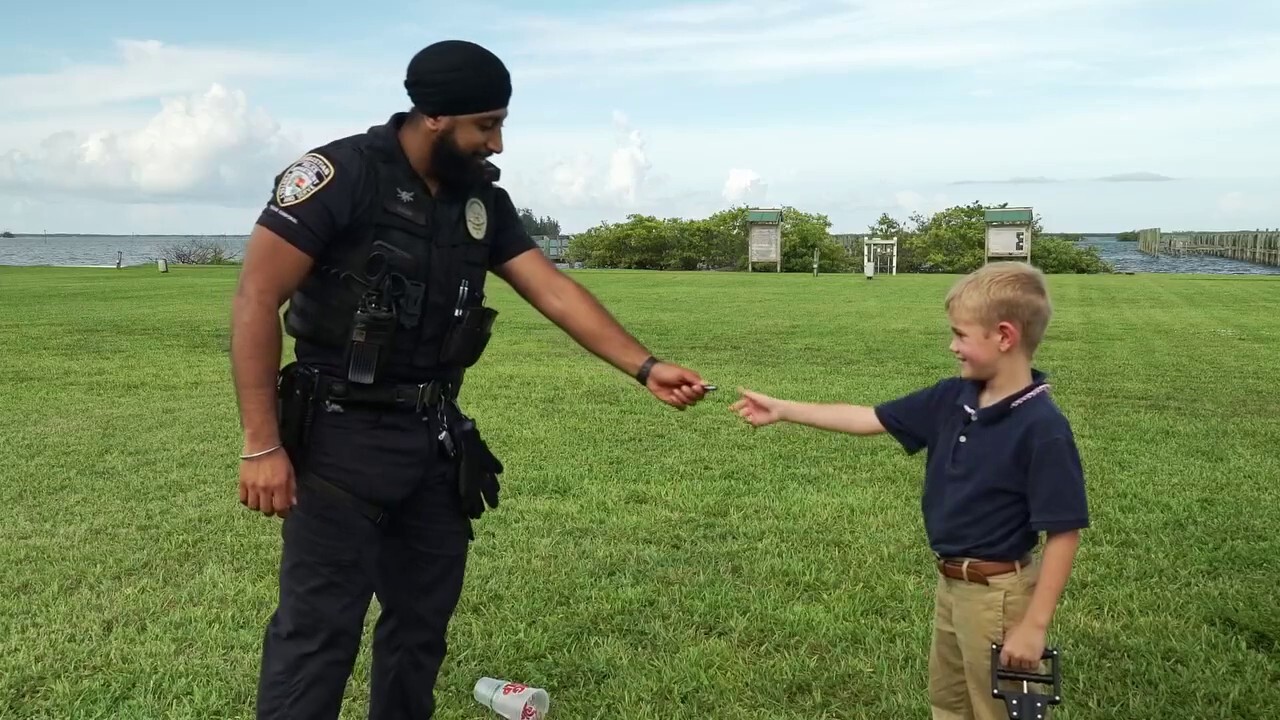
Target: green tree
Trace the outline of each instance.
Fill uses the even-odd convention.
[[[846,272],[852,265],[848,251],[830,235],[831,221],[825,214],[807,213],[790,206],[784,206],[781,226],[783,266],[784,272],[811,272],[815,247],[819,253],[819,272],[824,273]]]
[[[901,245],[908,232],[901,222],[886,213],[882,213],[875,223],[868,228],[871,238],[887,240],[897,238],[900,244],[899,251],[902,251]],[[862,248],[860,242],[854,250],[861,257]]]
[[[748,256],[746,219],[748,210],[745,206],[732,208],[715,213],[703,221],[705,233],[704,260],[705,266],[713,269],[728,268],[745,270]]]
[[[660,219],[652,216],[633,214],[628,216],[626,222],[618,224],[604,223],[572,237],[566,250],[567,259],[573,262],[583,262],[587,267],[638,269],[671,269],[676,260],[675,253],[679,246],[680,220]]]
[[[983,265],[985,252],[985,211],[988,207],[1003,208],[1009,205],[985,206],[977,201],[964,205],[954,206],[925,217],[917,213],[910,218],[911,227],[903,227],[885,215],[871,229],[873,233],[891,232],[894,227],[899,227],[899,272],[964,274],[972,271]],[[1036,214],[1031,227],[1031,263],[1047,273],[1082,273],[1109,272],[1113,269],[1099,257],[1096,248],[1081,247],[1062,237],[1044,236],[1041,217]]]
[[[1047,274],[1073,274],[1108,273],[1115,269],[1104,261],[1098,253],[1098,248],[1091,246],[1078,246],[1068,238],[1051,235],[1037,237],[1032,247],[1031,262]]]
[[[716,213],[705,219],[691,220],[632,214],[622,223],[603,223],[572,238],[567,249],[568,259],[590,267],[677,270],[716,269],[723,268],[746,269],[748,253],[747,242],[746,207],[735,207]],[[806,213],[788,206],[783,211],[782,227],[783,269],[788,272],[806,272],[811,269],[814,249],[818,248],[821,272],[839,272],[847,270],[850,264],[846,250],[829,235],[830,221],[825,215]]]
[[[661,218],[633,213],[620,223],[605,222],[573,237],[566,251],[567,259],[589,267],[664,270],[747,269],[747,207],[732,207],[702,219]],[[949,208],[927,217],[915,213],[906,224],[884,213],[870,229],[873,236],[899,238],[899,272],[967,273],[982,265],[985,251],[985,206],[976,202]],[[781,228],[783,272],[811,272],[814,250],[818,251],[820,273],[840,273],[860,268],[860,251],[851,255],[830,233],[831,223],[826,214],[808,213],[787,205],[784,209]],[[1106,272],[1110,270],[1093,249],[1079,247],[1065,238],[1042,238],[1041,220],[1037,215],[1032,224],[1032,262],[1047,272]],[[772,265],[762,264],[760,270],[773,270]]]
[[[531,235],[559,236],[562,232],[559,222],[551,216],[537,217],[530,208],[519,208],[518,214],[526,232]]]

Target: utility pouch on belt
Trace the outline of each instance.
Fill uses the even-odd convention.
[[[503,465],[492,453],[481,437],[473,420],[463,415],[452,432],[458,449],[460,463],[459,478],[459,492],[464,512],[472,519],[479,519],[485,510],[485,504],[494,509],[498,508],[500,486],[497,475],[503,472]]]
[[[490,339],[492,326],[498,314],[496,310],[481,306],[473,306],[462,309],[448,331],[443,343],[441,353],[441,362],[446,365],[465,368],[474,365],[482,355]]]
[[[315,406],[313,401],[319,376],[315,369],[293,362],[282,368],[278,375],[277,392],[277,423],[282,444],[297,472],[304,455],[303,451],[310,431]]]

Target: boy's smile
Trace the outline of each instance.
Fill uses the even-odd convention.
[[[994,375],[1001,356],[1001,335],[997,332],[993,332],[977,323],[952,316],[951,327],[953,337],[949,347],[959,362],[961,376],[970,379],[984,380],[989,379]]]

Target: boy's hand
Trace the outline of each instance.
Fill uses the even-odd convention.
[[[1005,639],[1001,651],[1000,662],[1002,666],[1013,669],[1032,671],[1036,671],[1041,661],[1046,644],[1045,631],[1024,621],[1013,628]]]
[[[742,398],[730,406],[732,410],[736,412],[754,427],[759,427],[775,423],[782,419],[782,411],[785,401],[741,388],[737,389]]]

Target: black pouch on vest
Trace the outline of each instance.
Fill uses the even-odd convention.
[[[302,463],[304,450],[311,426],[314,412],[314,398],[318,380],[317,370],[294,363],[285,366],[278,375],[277,398],[277,424],[282,445],[294,466],[295,474]]]
[[[498,314],[496,310],[482,306],[466,307],[449,329],[442,345],[441,362],[445,365],[465,368],[474,365],[482,355],[490,339],[492,326]]]

